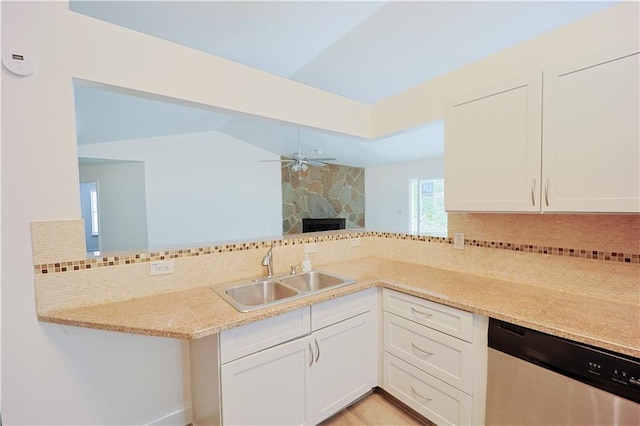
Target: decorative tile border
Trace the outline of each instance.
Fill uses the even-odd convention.
[[[636,264],[640,263],[640,254],[629,254],[591,250],[544,246],[506,243],[501,242],[469,240],[465,240],[465,244],[480,247],[507,250],[527,252],[531,253],[546,254],[558,256],[575,257],[598,260],[623,262]]]
[[[311,237],[297,237],[242,243],[232,243],[203,247],[158,251],[136,254],[120,255],[72,261],[40,264],[34,266],[35,274],[47,274],[132,264],[137,264],[185,257],[202,256],[215,254],[248,250],[267,249],[272,246],[290,246],[310,243],[345,240],[353,238],[372,237],[417,241],[432,243],[453,244],[453,238],[427,236],[371,231],[352,232],[318,235]],[[631,264],[640,264],[640,254],[630,254],[592,250],[532,245],[465,239],[465,245],[484,248],[580,258],[604,261],[610,261]]]
[[[156,251],[151,252],[110,256],[72,261],[66,261],[34,265],[35,274],[48,274],[91,269],[114,266],[160,261],[184,257],[191,257],[258,249],[267,249],[272,247],[300,245],[309,243],[344,240],[372,236],[372,232],[358,231],[354,232],[328,234],[309,237],[300,237],[277,239],[243,243],[233,243],[202,247]]]

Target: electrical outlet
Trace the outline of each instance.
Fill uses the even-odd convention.
[[[460,249],[460,250],[464,249],[464,233],[454,233],[454,241],[453,245],[455,249]]]
[[[361,245],[361,241],[360,238],[353,238],[349,241],[351,242],[351,247],[359,247]]]
[[[305,254],[318,252],[317,251],[317,244],[315,243],[306,243],[308,244],[304,244],[304,252]]]
[[[158,275],[171,274],[174,272],[174,268],[173,261],[161,261],[157,262],[150,262],[150,275],[153,276]]]

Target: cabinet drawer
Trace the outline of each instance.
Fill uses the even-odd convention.
[[[374,303],[376,289],[374,288],[363,291],[311,306],[312,330],[314,331],[356,316],[371,310]]]
[[[383,304],[384,310],[403,317],[415,322],[425,325],[434,329],[469,342],[473,342],[473,314],[469,312],[463,311],[408,295],[391,290],[385,289],[383,297]]]
[[[430,420],[440,425],[468,425],[472,423],[472,397],[450,386],[386,352],[383,359],[383,388],[388,392]]]
[[[452,337],[392,314],[385,311],[384,316],[384,350],[402,359],[424,371],[467,393],[472,395],[473,381],[473,349],[471,344]]]
[[[222,365],[239,358],[299,337],[310,333],[310,309],[306,307],[298,310],[222,332],[220,336],[220,355]]]

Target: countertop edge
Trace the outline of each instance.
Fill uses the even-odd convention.
[[[37,314],[38,321],[63,325],[151,336],[189,340],[198,339],[298,309],[313,305],[373,287],[382,287],[469,312],[508,322],[566,339],[631,356],[640,359],[640,348],[633,347],[572,331],[524,316],[507,315],[478,305],[472,305],[440,293],[399,281],[367,275],[351,285],[324,292],[249,313],[233,320],[201,324],[182,330],[173,329],[169,326],[155,328],[129,324],[124,321],[109,321],[113,318],[103,318],[93,317],[85,312],[92,307],[68,309]],[[78,310],[84,310],[82,319],[78,318]],[[117,306],[125,302],[112,302],[108,305]],[[455,271],[445,271],[454,274],[462,274]],[[181,290],[174,293],[182,293],[189,290]],[[156,296],[146,296],[151,298]]]

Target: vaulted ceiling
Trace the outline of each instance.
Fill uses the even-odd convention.
[[[71,10],[212,54],[367,104],[371,104],[550,30],[583,18],[615,3],[594,1],[546,1],[534,2],[510,1],[240,1],[70,1]],[[291,153],[297,149],[296,128],[290,125],[205,111],[77,86],[76,100],[79,144],[213,130],[219,130],[276,153]],[[338,157],[338,163],[362,166],[370,166],[442,155],[444,125],[440,122],[372,141],[332,134],[315,129],[302,129],[301,136],[302,151],[323,151],[322,156]]]

